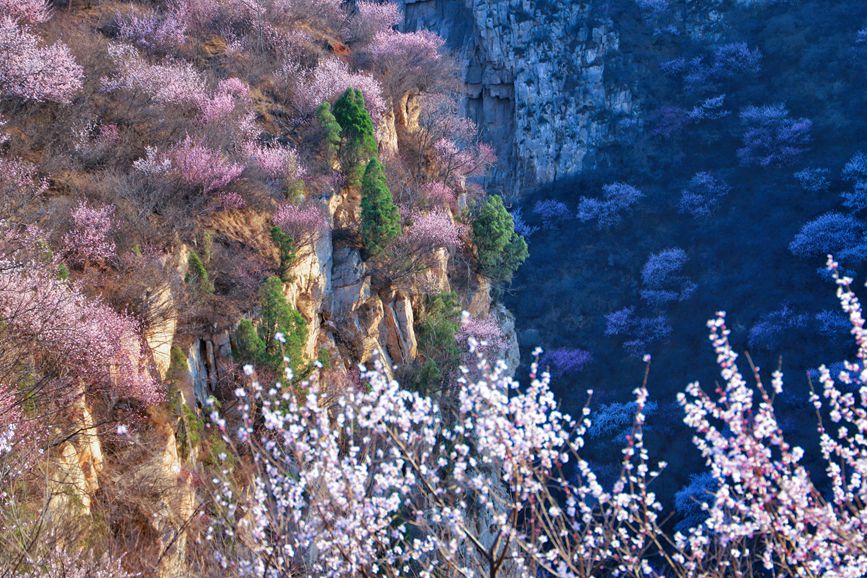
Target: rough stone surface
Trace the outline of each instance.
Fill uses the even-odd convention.
[[[611,22],[594,14],[594,2],[507,0],[404,0],[405,29],[432,29],[446,38],[450,48],[458,53],[464,69],[466,114],[479,125],[486,140],[495,146],[500,159],[490,185],[508,194],[516,194],[523,189],[573,175],[593,165],[596,151],[616,138],[618,121],[632,116],[634,107],[630,90],[606,78],[608,60],[619,51],[619,40]]]

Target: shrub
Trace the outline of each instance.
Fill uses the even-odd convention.
[[[256,166],[268,176],[273,179],[280,179],[293,180],[301,178],[304,174],[296,150],[290,146],[265,146],[246,142],[244,149],[251,163]]]
[[[642,270],[642,281],[645,286],[654,289],[658,289],[667,285],[671,280],[672,275],[681,271],[687,260],[686,252],[682,249],[678,248],[670,248],[651,255],[646,262]]]
[[[301,206],[288,203],[281,203],[275,212],[273,218],[273,222],[277,226],[293,240],[297,248],[314,242],[316,238],[328,224],[327,219],[321,207],[314,204]]]
[[[633,186],[623,183],[612,183],[603,187],[603,199],[599,199],[587,197],[582,197],[579,202],[577,217],[583,222],[595,221],[600,230],[610,229],[622,222],[622,213],[633,206],[644,196],[642,192]]]
[[[460,245],[461,238],[465,233],[465,229],[462,225],[458,225],[447,211],[441,209],[432,211],[412,213],[411,224],[406,232],[406,240],[415,252],[428,252],[438,248],[454,248]]]
[[[82,263],[91,262],[100,263],[114,256],[116,248],[114,243],[110,238],[110,233],[113,226],[112,217],[116,207],[109,205],[99,208],[92,207],[82,200],[71,212],[73,224],[72,228],[63,238],[63,243],[72,259],[77,262]]]
[[[207,270],[201,258],[196,251],[190,250],[188,257],[188,271],[185,277],[185,282],[190,285],[194,286],[206,293],[214,293],[214,287],[211,281]]]
[[[290,271],[297,258],[297,248],[292,238],[288,235],[279,227],[276,226],[271,228],[271,239],[278,248],[279,256],[279,266],[280,278],[285,282],[290,281]]]
[[[493,195],[485,200],[473,221],[473,236],[478,252],[480,270],[483,274],[496,281],[509,281],[528,256],[527,242],[515,231],[514,220],[503,204],[501,196]]]
[[[258,329],[260,337],[265,344],[264,357],[265,364],[276,371],[283,366],[284,357],[288,357],[290,367],[297,373],[303,362],[303,354],[308,332],[307,324],[301,314],[288,303],[284,294],[282,281],[276,277],[269,277],[265,282],[260,290],[261,314],[261,322]]]
[[[565,203],[551,199],[544,199],[536,202],[533,207],[533,213],[537,215],[542,221],[542,225],[544,229],[553,229],[563,221],[569,219],[572,215]]]
[[[823,168],[809,168],[794,173],[794,176],[798,181],[801,187],[806,191],[812,193],[818,193],[827,191],[830,186],[829,176],[830,170]]]
[[[543,365],[549,366],[552,376],[562,377],[574,375],[581,372],[587,365],[591,363],[593,358],[590,352],[581,349],[573,348],[558,348],[545,353],[541,360]]]
[[[204,80],[200,72],[190,63],[179,61],[169,61],[163,64],[152,64],[147,62],[133,46],[114,44],[109,47],[109,54],[119,70],[117,76],[104,80],[104,88],[110,91],[119,90],[142,95],[157,104],[199,107],[208,98]]]
[[[43,23],[50,19],[51,15],[51,8],[47,0],[0,0],[0,14],[11,17],[11,19],[30,24],[38,24]]]
[[[459,301],[456,294],[449,292],[427,297],[423,313],[415,324],[419,353],[424,362],[411,378],[416,391],[433,391],[440,386],[458,366],[461,356],[461,350],[458,346],[457,335],[461,327],[461,314]]]
[[[362,107],[366,106],[372,118],[378,121],[387,108],[380,84],[372,76],[363,73],[351,72],[347,65],[336,59],[330,58],[321,61],[309,76],[301,81],[301,85],[297,87],[299,106],[304,112],[313,113],[324,101],[330,101],[343,95],[350,89],[358,90],[363,96]],[[290,69],[286,75],[293,75],[295,71]],[[339,123],[344,124],[335,110]]]
[[[362,237],[366,251],[371,255],[376,255],[380,253],[387,247],[389,243],[399,235],[401,230],[399,213],[387,184],[382,165],[375,157],[368,162],[362,181],[361,218],[361,229]]]
[[[231,162],[219,151],[210,148],[188,136],[175,146],[169,155],[173,170],[182,183],[199,189],[205,194],[225,187],[237,178],[243,171],[243,166]]]
[[[444,58],[440,52],[445,43],[444,39],[433,32],[426,30],[411,32],[402,32],[391,30],[377,32],[367,50],[367,57],[378,73],[386,93],[395,103],[409,91],[422,92],[439,89],[454,78],[451,61]]]

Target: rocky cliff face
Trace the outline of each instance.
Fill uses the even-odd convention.
[[[619,52],[619,39],[611,21],[597,15],[592,2],[508,0],[404,0],[405,26],[409,29],[432,29],[448,39],[449,46],[459,54],[464,71],[466,114],[480,126],[485,139],[495,146],[500,160],[490,185],[508,194],[517,194],[523,189],[573,175],[593,166],[596,152],[616,137],[619,121],[632,117],[635,108],[631,91],[606,77],[606,66]]]

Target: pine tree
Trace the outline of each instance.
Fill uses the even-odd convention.
[[[390,241],[397,237],[401,230],[399,213],[387,184],[382,164],[374,157],[367,165],[362,182],[361,219],[361,232],[366,251],[370,255],[376,255],[386,248]]]
[[[345,172],[351,174],[377,155],[378,150],[372,118],[366,108],[362,91],[350,87],[335,103],[332,109],[334,118],[342,131],[342,137],[341,158]]]
[[[494,195],[486,200],[473,223],[474,240],[478,250],[478,257],[481,271],[490,278],[496,281],[508,281],[528,256],[527,242],[514,229],[514,220],[503,204],[501,197]]]

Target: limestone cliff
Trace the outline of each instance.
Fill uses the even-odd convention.
[[[619,121],[632,117],[635,107],[630,90],[607,77],[607,64],[619,51],[619,37],[610,19],[599,15],[592,2],[507,0],[404,0],[405,26],[409,29],[432,29],[448,39],[449,46],[459,54],[464,73],[466,114],[479,124],[485,139],[496,148],[500,162],[491,178],[491,186],[508,194],[517,194],[523,189],[573,175],[596,163],[594,153],[617,137]]]

